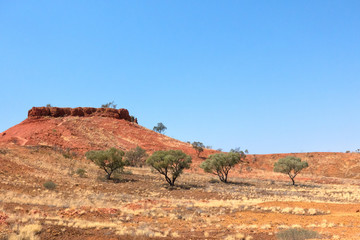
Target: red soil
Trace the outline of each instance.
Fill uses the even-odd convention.
[[[86,117],[73,116],[59,117],[30,117],[18,124],[0,134],[0,143],[36,146],[34,145],[56,146],[65,149],[69,149],[81,153],[91,150],[105,149],[114,147],[126,150],[139,146],[151,153],[158,150],[180,149],[196,158],[196,152],[189,143],[185,143],[148,129],[137,124],[123,119],[95,115]],[[217,151],[206,149],[201,156],[206,156]]]

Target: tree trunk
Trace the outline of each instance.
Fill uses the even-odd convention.
[[[293,185],[295,185],[295,183],[294,178],[291,178]]]

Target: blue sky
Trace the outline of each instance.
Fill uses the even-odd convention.
[[[83,1],[0,1],[0,81],[1,85],[0,104],[0,133],[25,119],[29,108],[49,104],[61,107],[72,107],[85,106],[97,107],[106,102],[113,101],[137,117],[140,124],[150,129],[160,121],[168,127],[167,135],[183,141],[200,141],[215,148],[229,149],[236,147],[247,148],[250,153],[268,153],[354,150],[360,148],[359,108],[360,98],[360,1],[303,1]]]

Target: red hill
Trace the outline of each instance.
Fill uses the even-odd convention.
[[[83,153],[90,150],[106,149],[111,147],[115,147],[126,150],[139,146],[150,152],[158,150],[175,149],[180,149],[194,157],[195,152],[191,145],[153,131],[139,125],[135,122],[132,122],[128,110],[124,109],[98,108],[50,108],[42,107],[29,110],[28,118],[19,124],[7,130],[0,134],[0,143],[13,143],[19,145],[37,145],[56,146],[74,151]],[[216,151],[205,149],[204,156]]]

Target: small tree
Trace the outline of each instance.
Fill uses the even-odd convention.
[[[90,151],[85,154],[85,156],[106,172],[108,181],[110,178],[111,180],[111,175],[114,171],[122,169],[126,164],[126,163],[127,162],[123,161],[124,152],[118,149],[114,148],[110,148],[109,150],[101,151],[103,150],[97,151]]]
[[[302,162],[301,159],[293,156],[287,156],[287,157],[279,159],[274,165],[274,171],[277,172],[283,173],[288,175],[292,181],[293,185],[295,185],[295,183],[294,179],[298,174],[303,169],[308,167],[308,163],[305,161]]]
[[[246,157],[247,156],[243,153],[230,152],[228,153],[219,153],[210,155],[205,161],[201,163],[200,167],[206,172],[211,173],[217,175],[222,182],[227,183],[228,174],[231,168],[240,163],[243,162]]]
[[[102,103],[101,108],[112,108],[116,109],[117,105],[117,104],[114,103],[114,101],[110,102],[107,102],[109,103],[103,104]]]
[[[165,179],[170,186],[174,186],[175,181],[180,175],[184,169],[190,168],[191,161],[191,157],[186,154],[180,150],[170,150],[168,151],[156,151],[148,158],[146,162],[162,175],[164,175]]]
[[[201,142],[195,142],[195,140],[192,144],[192,146],[195,150],[197,153],[197,157],[200,157],[200,153],[203,152],[205,147],[203,143]]]
[[[132,166],[138,166],[142,167],[145,163],[146,159],[148,156],[145,149],[140,148],[142,147],[137,146],[137,147],[128,151],[125,155],[125,159],[131,167]]]
[[[164,124],[160,122],[161,123],[156,124],[158,125],[153,127],[153,131],[155,131],[159,133],[163,133],[167,128]]]
[[[236,148],[230,150],[230,152],[240,153],[241,154],[245,154],[243,153],[248,154],[249,153],[247,149],[245,149],[245,151],[240,150],[240,147],[236,147]]]

